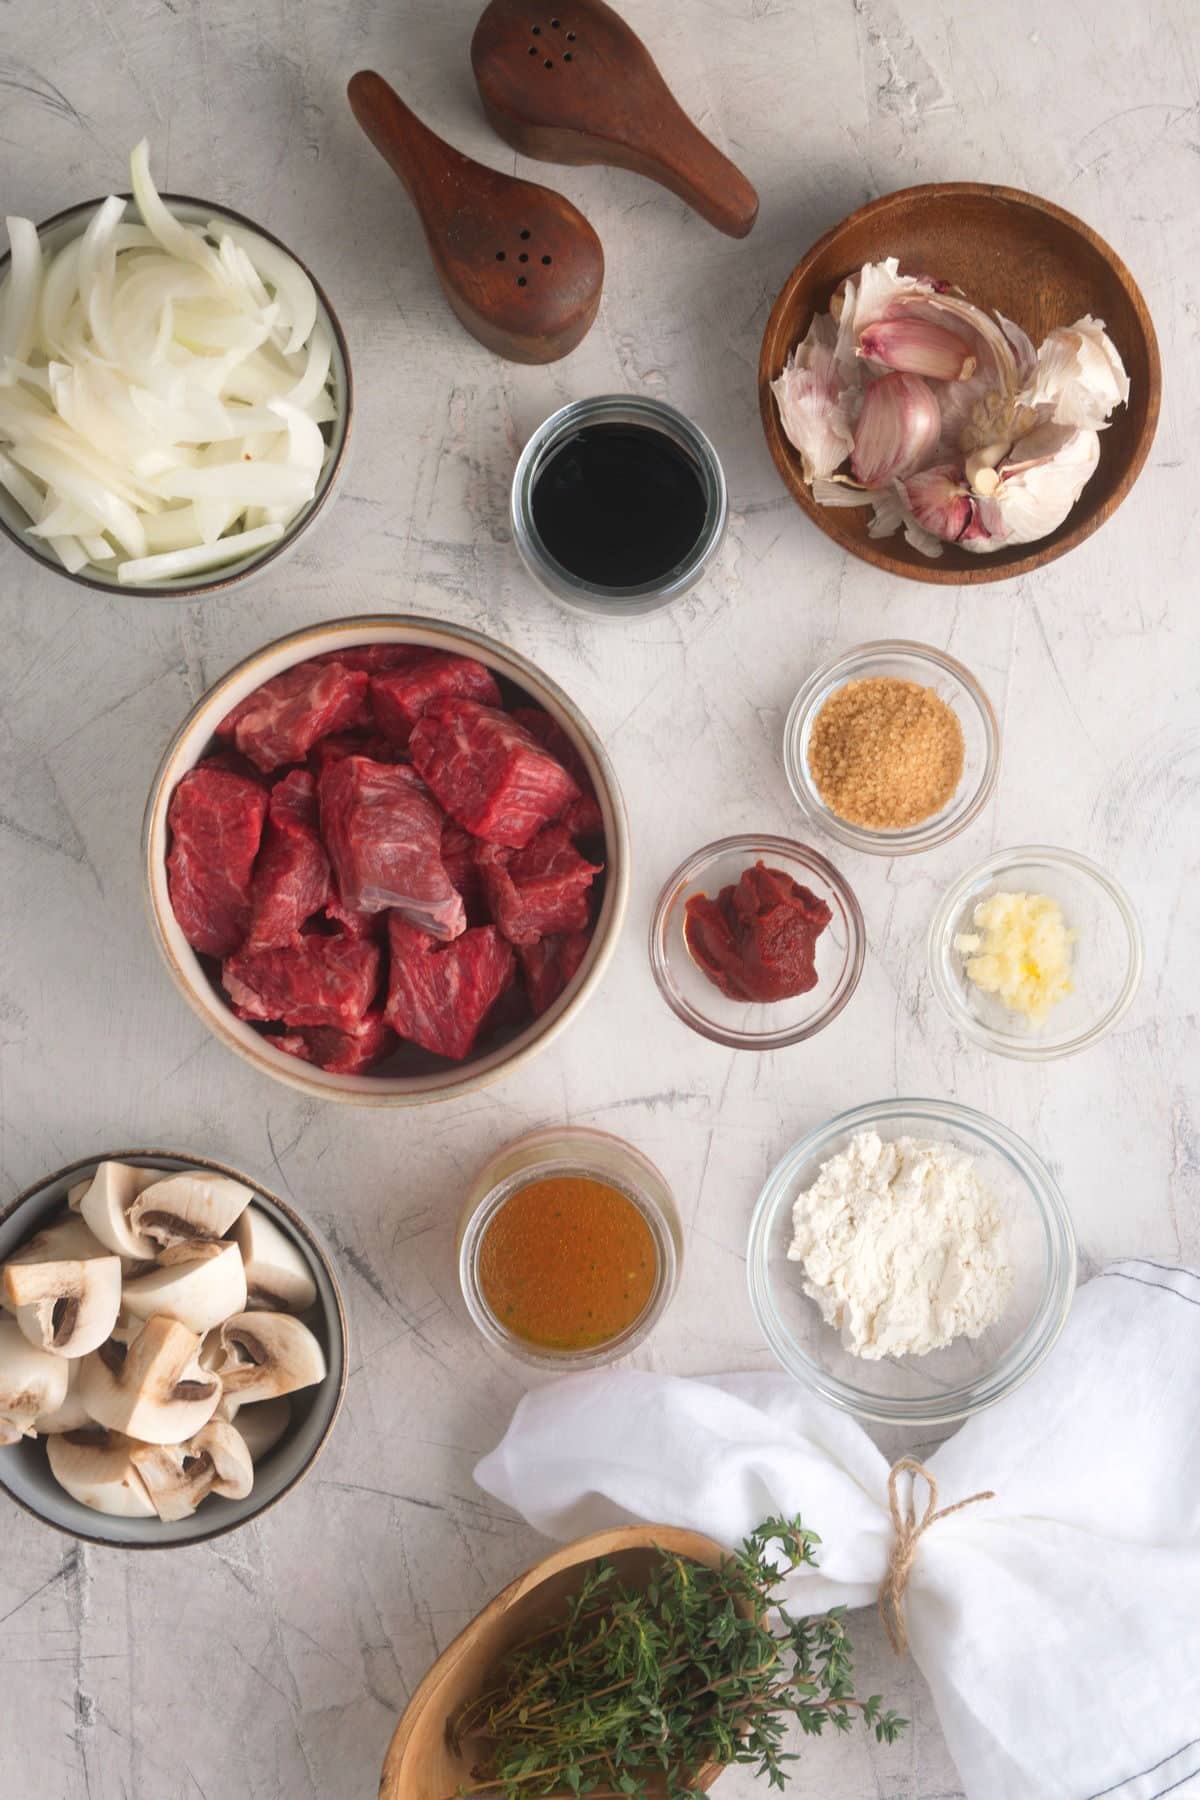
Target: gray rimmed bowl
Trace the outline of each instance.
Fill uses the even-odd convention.
[[[0,1490],[40,1521],[88,1543],[131,1549],[165,1548],[200,1543],[231,1532],[275,1506],[309,1473],[331,1434],[345,1395],[348,1362],[347,1323],[333,1263],[312,1229],[296,1212],[242,1171],[209,1158],[151,1149],[134,1151],[116,1150],[79,1160],[47,1176],[20,1194],[0,1215],[0,1265],[65,1208],[69,1187],[92,1174],[102,1160],[116,1160],[169,1173],[198,1169],[231,1178],[253,1189],[254,1201],[304,1256],[317,1288],[316,1317],[308,1321],[324,1351],[329,1370],[323,1383],[292,1395],[292,1417],[283,1439],[256,1464],[253,1491],[241,1501],[209,1495],[190,1518],[178,1521],[110,1516],[85,1506],[60,1488],[50,1471],[42,1441],[34,1438],[0,1450]]]
[[[522,655],[477,632],[415,615],[364,615],[318,624],[276,640],[237,664],[193,708],[168,744],[152,785],[143,823],[142,860],[146,898],[155,942],[177,987],[213,1034],[258,1070],[315,1098],[366,1105],[403,1106],[463,1096],[515,1071],[556,1038],[597,987],[614,950],[626,910],[630,875],[629,833],[617,778],[597,733],[562,689]],[[268,1037],[236,1017],[205,965],[187,943],[171,909],[166,872],[168,803],[180,779],[214,747],[214,728],[234,705],[281,671],[312,657],[380,642],[415,645],[478,658],[499,680],[551,714],[570,738],[592,780],[602,812],[605,844],[605,889],[587,953],[567,988],[539,1018],[458,1065],[406,1045],[376,1071],[360,1075],[331,1074],[276,1048]]]
[[[0,532],[36,562],[61,577],[99,593],[136,598],[193,600],[224,592],[283,562],[318,516],[343,475],[354,413],[353,379],[348,345],[341,323],[324,289],[296,252],[261,224],[230,208],[185,195],[162,194],[163,201],[183,223],[204,225],[209,219],[221,219],[260,235],[289,256],[312,280],[317,302],[317,319],[329,333],[332,343],[331,376],[337,418],[322,428],[329,448],[313,498],[293,519],[278,542],[207,573],[154,583],[125,584],[91,564],[74,573],[67,570],[47,543],[28,534],[32,520],[7,491],[0,486]],[[75,204],[36,226],[43,251],[53,254],[83,234],[102,197]],[[0,288],[6,279],[11,253],[0,254]],[[140,219],[132,197],[126,195],[128,223]]]

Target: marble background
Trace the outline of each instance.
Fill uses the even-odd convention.
[[[37,217],[125,184],[126,151],[146,131],[160,183],[245,209],[295,245],[330,288],[352,342],[360,398],[351,465],[340,497],[283,573],[208,605],[106,602],[0,550],[0,996],[3,1197],[73,1157],[137,1141],[191,1148],[237,1163],[315,1218],[335,1247],[354,1333],[347,1407],[312,1479],[266,1520],[208,1548],[145,1557],[80,1549],[0,1502],[0,1745],[11,1800],[223,1800],[371,1796],[396,1715],[436,1652],[543,1545],[472,1486],[473,1461],[494,1442],[527,1378],[484,1347],[461,1306],[452,1257],[455,1210],[472,1168],[494,1145],[532,1126],[571,1118],[626,1134],[668,1172],[687,1224],[686,1270],[675,1306],[638,1361],[695,1373],[766,1366],[742,1284],[746,1224],[763,1175],[796,1136],[843,1107],[895,1092],[951,1095],[1000,1116],[1048,1156],[1074,1209],[1085,1270],[1115,1253],[1200,1257],[1196,1063],[1198,780],[1195,456],[1200,315],[1200,88],[1191,0],[1046,5],[1040,0],[641,0],[636,19],[686,104],[760,186],[761,222],[744,244],[721,237],[660,189],[618,171],[531,168],[583,206],[605,241],[609,276],[597,326],[569,360],[539,371],[498,362],[458,329],[435,283],[412,212],[349,116],[343,85],[364,64],[389,73],[434,127],[483,160],[514,166],[481,118],[465,53],[476,6],[444,0],[0,0],[1,209]],[[631,812],[636,867],[626,933],[603,990],[559,1045],[514,1080],[448,1108],[390,1114],[316,1105],[250,1071],[211,1040],[168,983],[146,932],[137,867],[141,808],[162,747],[185,710],[231,662],[279,633],[333,615],[377,608],[420,611],[493,632],[534,658],[584,706],[612,751]],[[1161,335],[1165,400],[1156,445],[1137,490],[1103,532],[1038,577],[960,593],[892,580],[840,555],[787,499],[764,449],[754,400],[758,344],[771,300],[806,245],[850,209],[899,185],[942,178],[989,179],[1033,189],[1075,210],[1117,246],[1142,285]],[[965,659],[996,701],[1007,734],[999,795],[969,833],[935,854],[892,864],[835,850],[867,913],[870,954],[856,1001],[818,1041],[772,1058],[728,1052],[694,1038],[666,1012],[651,984],[643,942],[657,886],[683,854],[731,829],[796,827],[779,750],[787,702],[816,659],[886,634],[928,639]],[[728,471],[732,525],[715,576],[675,610],[619,629],[579,622],[530,585],[510,545],[505,506],[513,460],[529,431],[562,401],[608,389],[666,396],[713,435]],[[1145,927],[1148,974],[1131,1015],[1098,1051],[1043,1069],[994,1060],[961,1042],[932,1002],[924,961],[925,925],[947,881],[990,848],[1034,839],[1088,850],[1127,883]],[[860,1736],[806,1745],[789,1792],[798,1800],[954,1800],[961,1790],[920,1678],[892,1662],[872,1616],[856,1623],[863,1683],[912,1716],[912,1730],[891,1750]],[[758,1792],[741,1771],[722,1782],[724,1800]]]

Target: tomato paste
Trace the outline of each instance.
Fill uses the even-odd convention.
[[[688,951],[699,968],[730,999],[766,1004],[803,994],[818,984],[815,956],[816,942],[833,917],[829,905],[781,870],[769,869],[761,861],[743,872],[738,882],[722,889],[716,899],[696,894],[686,903],[684,933]]]

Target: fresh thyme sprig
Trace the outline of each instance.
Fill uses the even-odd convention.
[[[889,1744],[907,1724],[873,1695],[865,1701],[854,1697],[852,1655],[841,1609],[797,1620],[779,1607],[774,1631],[766,1620],[783,1580],[800,1566],[815,1566],[818,1537],[795,1520],[767,1519],[717,1571],[659,1549],[644,1586],[631,1586],[604,1560],[592,1565],[561,1622],[511,1648],[486,1691],[459,1711],[450,1728],[455,1745],[480,1742],[485,1751],[462,1795],[490,1794],[520,1800],[559,1793],[641,1800],[652,1791],[675,1800],[694,1795],[697,1772],[706,1764],[754,1764],[774,1788],[785,1785],[785,1765],[798,1759],[782,1748],[792,1718],[806,1734],[820,1734],[827,1724],[846,1732],[856,1716]]]

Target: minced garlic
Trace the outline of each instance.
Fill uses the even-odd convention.
[[[1053,1006],[1072,993],[1072,946],[1078,934],[1067,927],[1061,907],[1049,895],[997,892],[975,906],[972,917],[976,931],[956,935],[953,945],[966,958],[965,969],[970,982],[1034,1024],[1042,1024]]]

